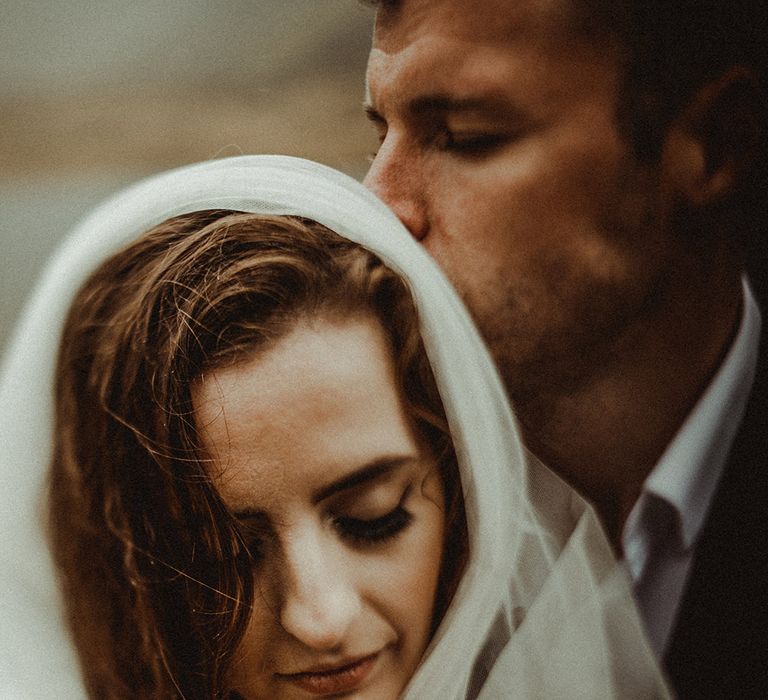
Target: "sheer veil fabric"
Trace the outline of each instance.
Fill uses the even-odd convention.
[[[464,307],[438,268],[386,207],[357,182],[324,166],[285,156],[249,156],[209,162],[172,171],[138,183],[100,206],[75,229],[48,267],[25,311],[0,368],[0,531],[1,697],[76,698],[85,696],[75,655],[61,617],[61,603],[43,530],[45,486],[52,441],[52,386],[57,348],[64,317],[79,286],[101,261],[149,228],[170,217],[197,210],[223,208],[257,213],[298,215],[311,218],[373,251],[408,281],[418,307],[424,340],[447,412],[460,463],[470,540],[470,560],[455,599],[403,697],[416,699],[503,698],[668,698],[667,687],[646,641],[621,565],[616,561],[590,508],[570,489],[526,452],[495,368]]]

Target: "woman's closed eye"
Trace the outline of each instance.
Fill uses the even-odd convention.
[[[396,536],[410,524],[412,517],[403,507],[399,506],[383,516],[369,520],[364,520],[342,516],[334,518],[334,526],[342,537],[353,543],[362,545],[382,543]]]
[[[332,525],[342,538],[355,546],[371,546],[383,543],[392,539],[405,529],[412,522],[412,515],[399,503],[394,509],[381,516],[370,519],[364,519],[346,516],[335,516],[332,520]],[[262,533],[248,532],[247,527],[243,533],[243,542],[253,564],[258,564],[264,557],[267,539]]]
[[[395,508],[380,516],[370,518],[354,517],[343,515],[337,515],[332,519],[333,526],[342,538],[356,545],[373,545],[385,542],[393,538],[409,526],[412,520],[412,515],[404,508],[404,504],[410,492],[410,488],[408,488]]]
[[[244,518],[239,521],[239,529],[241,541],[248,553],[253,563],[257,563],[263,559],[266,543],[271,533],[269,526],[264,520],[263,516],[258,515]]]

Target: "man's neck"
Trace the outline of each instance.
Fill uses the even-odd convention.
[[[648,327],[637,327],[621,341],[610,367],[604,367],[577,390],[564,393],[542,391],[539,395],[515,403],[529,449],[575,487],[596,507],[612,543],[619,554],[623,524],[639,495],[646,478],[717,370],[734,337],[740,316],[741,288],[738,273],[719,280],[719,285],[703,287],[697,295],[686,294],[683,299],[696,299],[696,305],[681,303],[671,306]]]

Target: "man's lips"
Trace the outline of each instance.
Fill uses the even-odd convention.
[[[339,665],[331,667],[320,667],[302,672],[290,674],[276,674],[279,679],[291,683],[312,694],[320,696],[337,694],[353,690],[363,682],[370,672],[379,656],[379,652]]]

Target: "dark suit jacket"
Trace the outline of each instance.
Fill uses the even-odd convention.
[[[690,576],[682,601],[680,611],[664,661],[669,676],[680,698],[716,698],[720,700],[757,698],[768,699],[768,331],[768,317],[764,317],[756,380],[742,421],[695,553]],[[764,315],[768,305],[761,303]]]

